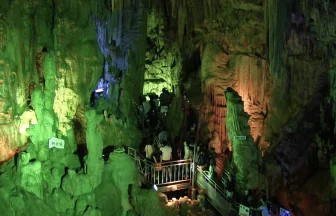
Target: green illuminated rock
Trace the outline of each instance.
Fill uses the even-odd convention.
[[[259,151],[254,143],[253,139],[250,134],[250,128],[248,124],[249,116],[244,112],[243,103],[240,96],[233,90],[230,87],[225,93],[227,104],[227,113],[226,122],[228,130],[228,135],[229,139],[232,144],[233,148],[233,160],[236,170],[234,174],[236,178],[236,188],[239,193],[243,194],[246,189],[253,189],[257,187],[260,180],[260,175],[258,171],[258,166],[261,155]]]
[[[66,192],[73,196],[78,196],[90,193],[101,183],[101,178],[103,171],[104,166],[104,162],[102,158],[103,142],[101,136],[97,127],[97,124],[103,119],[103,115],[96,115],[96,111],[92,110],[86,113],[87,123],[87,131],[86,135],[87,139],[88,155],[85,161],[84,171],[83,169],[84,174],[78,174],[73,170],[69,170],[67,175],[63,178],[62,183],[62,189]]]

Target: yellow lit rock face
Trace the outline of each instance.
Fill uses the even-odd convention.
[[[26,131],[30,126],[30,124],[32,124],[34,125],[38,123],[37,120],[35,113],[33,110],[28,110],[30,111],[26,111],[21,115],[20,119],[19,130],[20,134],[27,137],[29,136],[27,132]]]
[[[27,141],[28,136],[24,135],[19,132],[21,127],[20,120],[15,120],[10,123],[4,124],[5,125],[0,125],[0,163],[9,159],[14,155],[19,147],[24,145]]]
[[[162,15],[156,14],[157,12],[153,10],[149,13],[147,21],[147,36],[153,45],[154,46],[147,47],[146,58],[144,82],[143,91],[144,95],[152,93],[157,93],[155,94],[160,95],[163,88],[167,88],[171,93],[175,87],[176,88],[181,70],[181,63],[182,61],[180,55],[179,50],[174,42],[170,44],[164,42],[164,22],[162,18]]]
[[[266,61],[258,58],[234,54],[228,55],[222,51],[217,45],[208,45],[204,52],[202,63],[201,77],[205,94],[204,100],[206,105],[204,112],[210,115],[205,115],[204,120],[209,123],[208,128],[211,134],[218,134],[220,142],[217,143],[220,145],[215,147],[217,152],[220,153],[222,149],[226,148],[229,141],[227,135],[227,127],[225,122],[226,114],[226,101],[223,94],[229,87],[234,89],[241,96],[244,103],[244,111],[250,115],[249,124],[251,130],[249,133],[255,140],[262,135],[264,127],[265,114],[269,105],[270,91],[272,84],[270,75]],[[215,123],[213,128],[211,122]]]
[[[167,88],[168,91],[172,92],[172,85],[169,84],[171,83],[165,82],[157,82],[159,83],[151,82],[147,81],[144,86],[143,90],[143,94],[145,95],[149,94],[154,93],[157,95],[159,95],[163,92],[162,91],[163,88]]]
[[[56,89],[56,94],[54,102],[53,109],[57,116],[59,121],[59,130],[65,135],[67,130],[71,128],[70,124],[75,115],[79,102],[79,96],[70,89],[68,88],[61,88],[57,90]]]
[[[23,106],[25,105],[27,100],[26,97],[25,92],[23,88],[17,88],[16,91],[16,102],[19,107]]]

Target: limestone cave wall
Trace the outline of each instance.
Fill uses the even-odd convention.
[[[149,191],[134,189],[133,204],[126,191],[137,182],[136,168],[130,159],[123,154],[113,153],[105,163],[102,157],[103,147],[111,146],[119,147],[123,145],[138,147],[143,137],[139,129],[134,105],[142,94],[159,93],[164,86],[174,93],[174,99],[168,117],[168,127],[174,137],[180,135],[183,116],[181,105],[183,94],[187,95],[198,116],[198,141],[206,143],[220,155],[228,148],[233,152],[233,164],[238,183],[237,190],[241,193],[246,189],[266,189],[268,198],[276,198],[278,202],[297,215],[334,215],[336,195],[335,116],[336,99],[335,68],[335,21],[336,5],[333,1],[303,0],[234,0],[92,1],[71,1],[59,0],[37,1],[5,0],[0,4],[0,161],[5,162],[0,168],[0,210],[5,209],[8,215],[127,215],[135,212],[146,215],[149,211],[164,215],[176,215],[177,211],[169,211],[163,206],[155,207],[144,198],[149,197],[158,203],[156,195]],[[63,139],[66,145],[62,150],[48,147],[48,140],[53,137]],[[237,140],[235,136],[243,136],[246,140]]]
[[[103,154],[104,147],[109,146],[119,147],[125,144],[129,146],[137,147],[141,141],[141,133],[137,125],[136,114],[132,103],[137,100],[143,89],[145,67],[147,12],[148,4],[144,1],[129,2],[109,1],[24,1],[2,1],[0,8],[1,26],[0,66],[1,88],[0,94],[1,108],[0,162],[4,162],[0,171],[0,211],[5,215],[109,215],[115,211],[115,215],[129,215],[149,209],[157,215],[170,215],[165,207],[160,205],[155,192],[142,190],[138,187],[138,176],[135,164],[125,153],[118,155],[111,155],[109,162],[104,161]],[[149,202],[133,203],[129,198],[128,189],[134,185],[133,194],[134,200],[143,200],[149,195],[153,196]],[[49,144],[50,138],[57,138],[64,141],[63,147],[52,148]],[[114,210],[110,211],[102,205],[107,203]],[[104,93],[98,94],[95,90],[102,87]],[[116,176],[110,182],[111,172]],[[110,192],[106,195],[106,188],[111,188]],[[153,208],[153,201],[159,204]],[[113,168],[119,166],[123,171]],[[100,189],[105,185],[105,190]]]
[[[235,152],[234,141],[229,135],[231,129],[227,122],[227,103],[223,93],[230,87],[242,98],[244,110],[249,116],[249,124],[250,130],[240,136],[252,136],[254,144],[258,146],[263,156],[262,163],[258,165],[259,171],[267,176],[267,183],[260,181],[258,188],[266,188],[270,197],[278,197],[283,205],[297,214],[312,215],[316,214],[331,215],[333,211],[335,187],[333,174],[334,166],[334,101],[333,97],[334,73],[334,26],[333,22],[335,10],[334,2],[309,0],[291,1],[268,0],[264,1],[210,1],[204,6],[205,10],[196,18],[191,15],[200,11],[196,8],[204,1],[196,1],[192,4],[188,0],[177,4],[190,3],[192,9],[183,12],[189,17],[190,21],[182,21],[183,15],[178,16],[172,8],[172,20],[176,20],[177,39],[187,51],[199,54],[201,58],[201,65],[186,82],[187,92],[192,95],[200,94],[204,98],[192,101],[201,116],[200,129],[203,139],[210,139],[209,146],[215,148],[217,153],[222,153],[227,146]],[[312,187],[319,181],[325,182],[319,187]],[[176,12],[183,11],[183,5]],[[246,160],[252,159],[246,156]],[[208,7],[214,9],[209,11]]]

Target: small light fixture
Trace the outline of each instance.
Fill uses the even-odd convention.
[[[104,88],[99,88],[95,90],[96,93],[100,93],[104,91]]]
[[[158,187],[155,185],[153,185],[153,189],[156,191],[158,191]]]

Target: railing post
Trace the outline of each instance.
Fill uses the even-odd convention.
[[[192,175],[192,200],[196,200],[196,190],[195,185],[196,177],[195,173],[196,167],[196,144],[194,144],[193,147],[194,147],[193,150],[194,148],[193,157],[193,171],[191,175]]]

